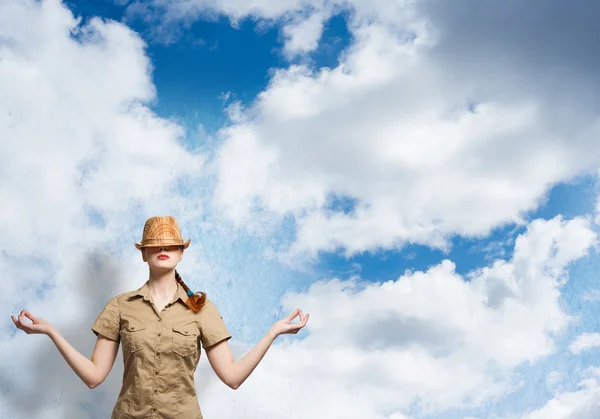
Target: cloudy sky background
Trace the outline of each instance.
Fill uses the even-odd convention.
[[[147,278],[147,269],[133,243],[140,239],[144,221],[152,215],[173,214],[192,243],[178,269],[191,288],[205,291],[219,308],[234,337],[230,342],[238,358],[251,348],[276,320],[298,307],[312,314],[308,325],[297,337],[278,339],[253,375],[235,392],[220,383],[203,357],[195,380],[205,418],[518,419],[591,419],[600,417],[600,300],[598,242],[600,219],[600,79],[597,75],[600,4],[592,1],[546,2],[436,0],[392,1],[238,0],[65,1],[5,0],[0,3],[0,273],[0,302],[4,315],[0,325],[0,418],[108,418],[121,385],[121,355],[106,382],[91,392],[69,368],[48,338],[17,332],[9,317],[24,308],[52,322],[78,350],[90,357],[95,338],[89,328],[110,296],[139,287]]]

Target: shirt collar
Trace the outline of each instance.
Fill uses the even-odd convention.
[[[181,302],[187,305],[188,296],[186,292],[180,283],[178,281],[177,285],[178,287],[175,296],[175,298],[181,300]]]
[[[134,297],[139,296],[143,297],[144,300],[151,302],[151,298],[149,289],[148,285],[148,281],[146,281],[143,286],[134,291],[130,297]],[[179,282],[177,282],[177,290],[175,294],[174,302],[179,299],[182,303],[186,304],[188,297],[186,292],[183,288]]]

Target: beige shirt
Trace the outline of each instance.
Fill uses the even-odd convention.
[[[197,314],[190,310],[185,302],[188,298],[184,289],[179,284],[174,298],[159,314],[154,306],[147,282],[136,291],[124,293],[112,298],[107,304],[93,325],[92,330],[96,335],[101,334],[112,340],[122,342],[124,369],[122,388],[112,413],[111,419],[136,419],[149,418],[172,419],[203,419],[194,385],[194,374],[201,355],[200,341],[205,348],[232,337],[214,304],[207,299],[202,309]]]

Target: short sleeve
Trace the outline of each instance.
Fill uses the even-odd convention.
[[[201,333],[201,339],[203,347],[206,348],[224,340],[228,340],[231,336],[221,316],[214,303],[207,299],[204,305],[200,311],[200,316],[199,320]]]
[[[117,297],[113,297],[105,306],[103,310],[98,317],[91,328],[95,335],[101,334],[114,341],[118,341],[120,333],[120,315]]]

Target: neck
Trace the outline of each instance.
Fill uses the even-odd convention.
[[[169,298],[173,297],[177,289],[177,282],[175,276],[175,269],[172,270],[155,272],[155,271],[150,270],[148,286],[153,296],[159,296]]]

